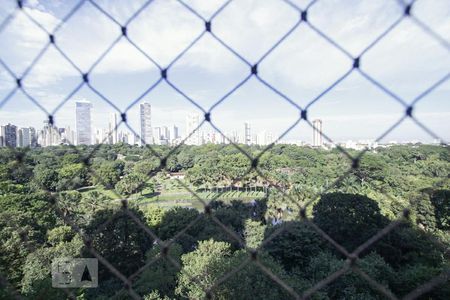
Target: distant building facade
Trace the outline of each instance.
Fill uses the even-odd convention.
[[[91,110],[92,106],[91,102],[87,101],[77,101],[76,104],[76,120],[77,142],[78,145],[91,145],[92,141],[91,115]]]
[[[118,115],[115,113],[111,113],[109,117],[109,122],[108,143],[110,144],[114,144],[118,143],[118,134],[117,130],[118,122]]]
[[[151,106],[148,102],[144,102],[140,104],[140,111],[141,139],[141,143],[144,144],[152,144],[153,142],[153,135],[151,123]]]
[[[200,118],[199,114],[195,113],[192,113],[187,115],[186,120],[186,136],[187,138],[185,144],[190,145],[200,145],[201,143],[200,137],[200,133],[198,129],[200,122]]]
[[[21,128],[20,127],[18,136],[19,142],[19,147],[31,147],[31,142],[32,138],[30,128]]]
[[[318,119],[317,119],[313,121],[313,144],[314,147],[321,147],[323,146],[322,127],[322,120]]]
[[[60,145],[62,143],[61,138],[61,133],[59,129],[53,125],[48,122],[48,120],[45,120],[43,129],[41,130],[38,138],[38,142],[41,146],[45,147],[52,146]]]
[[[4,146],[16,148],[14,147],[17,147],[17,126],[13,125],[8,123],[8,124],[4,126]]]
[[[244,125],[244,138],[243,143],[247,145],[250,145],[252,142],[251,135],[251,131],[250,124],[249,122],[245,122]]]

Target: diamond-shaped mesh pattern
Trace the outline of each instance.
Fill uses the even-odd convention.
[[[216,107],[225,102],[238,90],[245,86],[250,79],[255,79],[261,85],[271,90],[296,111],[299,117],[275,141],[280,140],[299,124],[306,124],[311,128],[316,129],[308,117],[308,110],[355,72],[388,97],[403,106],[404,114],[375,140],[380,141],[408,118],[433,138],[440,140],[443,145],[448,144],[414,115],[417,102],[426,101],[427,95],[445,83],[450,78],[450,65],[447,74],[411,99],[401,97],[364,69],[366,55],[388,36],[397,27],[408,20],[418,27],[432,40],[436,41],[445,51],[450,52],[450,42],[420,18],[415,10],[418,1],[397,0],[396,5],[404,11],[395,21],[384,25],[385,29],[371,40],[356,55],[310,20],[309,12],[322,1],[314,0],[302,8],[290,0],[282,0],[297,16],[297,21],[278,37],[275,42],[256,59],[250,60],[215,31],[215,22],[233,1],[225,1],[211,16],[206,17],[186,2],[178,0],[179,4],[195,19],[203,24],[203,28],[169,63],[163,64],[129,35],[127,30],[139,16],[151,7],[154,1],[148,0],[139,7],[125,20],[118,20],[95,0],[79,0],[60,22],[51,28],[44,26],[30,14],[25,1],[17,0],[16,7],[0,24],[0,33],[8,29],[14,19],[20,17],[32,22],[48,38],[21,73],[17,73],[8,60],[0,57],[0,64],[15,85],[0,102],[0,111],[17,94],[21,93],[34,104],[34,108],[46,114],[51,125],[61,108],[82,88],[87,88],[120,114],[121,119],[117,127],[126,126],[134,135],[140,136],[128,123],[129,109],[165,82],[178,94],[204,113],[204,117],[198,128],[208,123],[249,160],[249,168],[242,177],[254,172],[268,183],[268,187],[276,189],[281,197],[288,199],[297,206],[300,212],[299,217],[330,245],[347,258],[343,267],[299,294],[290,285],[264,265],[258,255],[261,249],[289,228],[289,224],[281,226],[265,239],[257,249],[248,249],[241,236],[218,219],[209,203],[182,181],[177,179],[178,183],[204,206],[204,213],[231,239],[247,250],[249,255],[238,267],[225,275],[204,291],[208,298],[212,291],[249,264],[253,264],[295,299],[306,299],[347,272],[357,274],[382,296],[391,299],[398,299],[390,290],[370,277],[359,266],[360,254],[394,230],[409,216],[409,208],[405,208],[399,217],[354,250],[350,252],[314,223],[306,214],[312,203],[348,177],[348,175],[359,168],[359,163],[369,149],[354,155],[337,145],[337,150],[349,159],[348,169],[333,183],[306,201],[300,201],[270,179],[259,166],[261,157],[274,146],[275,142],[266,147],[255,157],[243,147],[228,139],[214,121]],[[314,32],[326,43],[348,58],[348,68],[330,84],[303,106],[259,74],[260,65],[291,36],[301,29]],[[238,60],[248,71],[237,84],[225,92],[208,108],[180,88],[171,78],[171,72],[175,64],[205,36],[209,36]],[[149,84],[139,97],[131,101],[125,110],[120,109],[91,82],[91,75],[119,42],[127,43],[160,71],[159,77]],[[181,269],[181,265],[169,255],[169,249],[176,240],[200,220],[200,215],[169,240],[164,242],[130,209],[128,199],[123,199],[123,195],[115,194],[121,201],[122,216],[133,222],[161,247],[161,255],[141,266],[134,274],[127,276],[101,255],[92,244],[93,238],[110,224],[117,216],[108,220],[89,233],[82,231],[73,216],[68,215],[58,193],[46,191],[54,201],[53,206],[58,215],[76,232],[80,234],[87,249],[105,267],[123,283],[123,288],[133,299],[141,299],[142,295],[133,290],[133,282],[139,274],[163,257],[169,260],[176,268]],[[109,19],[112,29],[117,32],[116,38],[99,54],[89,66],[79,66],[59,44],[58,38],[64,24],[68,23],[79,11],[87,6],[103,17]],[[59,104],[51,111],[47,110],[38,99],[31,95],[23,84],[46,53],[54,49],[79,75],[78,84],[62,98]],[[167,161],[181,148],[187,138],[163,156],[150,144],[145,145],[149,152],[159,159],[159,166],[147,174],[149,179],[167,168]],[[436,277],[411,291],[403,299],[414,299],[437,287],[448,280],[450,271]],[[90,154],[81,160],[91,176],[102,182],[102,178],[89,162],[101,145],[96,145],[90,150]],[[17,163],[21,164],[27,151],[10,148],[16,157]],[[4,287],[11,287],[4,275],[0,274],[0,281]],[[321,132],[324,139],[333,144],[331,137]],[[73,151],[82,155],[77,147],[72,145]],[[70,290],[66,290],[68,296],[75,298]],[[19,292],[12,292],[15,297],[20,298]],[[378,190],[389,198],[388,193]],[[241,178],[234,178],[235,183]]]

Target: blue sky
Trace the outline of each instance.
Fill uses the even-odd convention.
[[[409,103],[418,95],[450,72],[450,52],[410,20],[404,19],[397,27],[361,58],[361,69]],[[260,63],[258,69],[260,77],[286,95],[303,108],[351,68],[353,62],[305,24],[301,24],[293,33]],[[323,119],[323,131],[333,140],[376,139],[402,116],[405,108],[357,73],[353,72],[308,109],[309,117]],[[236,0],[227,6],[212,22],[213,32],[251,64],[257,62],[298,20],[299,14],[282,0]],[[209,34],[205,34],[192,48],[169,69],[168,77],[171,82],[206,110],[249,74],[249,68]],[[402,15],[404,11],[397,1],[354,1],[320,0],[308,10],[308,20],[355,57]],[[128,36],[162,67],[166,67],[204,28],[203,21],[176,1],[155,0],[128,27]],[[213,122],[224,131],[243,131],[243,122],[250,121],[254,133],[265,130],[278,136],[293,124],[300,114],[295,107],[267,88],[253,77],[212,111]],[[159,78],[159,69],[123,38],[90,73],[90,83],[122,111]],[[56,44],[85,72],[99,56],[120,34],[120,28],[89,3],[85,3],[80,9],[56,34]],[[81,82],[79,73],[51,46],[23,82],[24,88],[50,112]],[[8,66],[19,77],[48,40],[48,35],[19,12],[0,34],[0,57]],[[199,110],[163,81],[143,99],[153,104],[153,126],[177,124],[184,133],[185,115]],[[450,79],[416,104],[414,115],[441,138],[450,141]],[[446,0],[419,0],[413,7],[413,14],[450,44],[450,2]],[[108,120],[107,113],[114,110],[88,88],[84,87],[54,115],[58,126],[75,125],[75,101],[82,99],[93,102],[93,122],[95,127],[106,127]],[[40,127],[46,116],[19,92],[0,108],[0,123],[12,122],[20,126]],[[46,0],[27,1],[25,11],[51,32],[78,1]],[[122,24],[146,1],[94,1]],[[408,119],[382,140],[411,140],[432,141],[432,137]],[[185,0],[207,20],[225,2],[217,0]],[[284,139],[311,141],[312,130],[301,121]],[[14,88],[14,81],[0,65],[0,100]],[[15,1],[1,1],[0,8],[1,21],[14,9]],[[129,124],[138,131],[138,104],[128,111]],[[309,1],[291,1],[301,7],[306,7]]]

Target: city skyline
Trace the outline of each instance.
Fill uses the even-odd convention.
[[[179,135],[179,128],[175,125],[165,126],[167,125],[151,126],[152,114],[152,106],[146,102],[140,103],[140,135],[136,132],[125,130],[119,130],[118,116],[115,112],[109,114],[108,128],[93,128],[91,124],[91,110],[93,106],[91,102],[85,100],[76,102],[76,109],[75,113],[76,125],[75,132],[68,126],[60,128],[46,120],[43,121],[44,125],[41,130],[37,130],[33,127],[19,127],[13,124],[0,125],[0,147],[19,147],[54,146],[63,144],[82,145],[127,143],[133,145],[176,145],[183,143],[187,145],[222,144],[238,143],[248,145],[257,145],[264,146],[275,143],[295,144],[301,146],[309,146],[317,148],[333,149],[337,146],[359,150],[376,148],[376,147],[402,143],[395,141],[390,141],[386,143],[380,143],[374,139],[338,141],[329,141],[327,137],[323,135],[322,119],[313,119],[312,124],[312,144],[302,140],[289,141],[277,138],[271,132],[263,131],[254,133],[250,122],[244,121],[242,133],[235,129],[231,132],[205,131],[201,129],[202,118],[200,114],[191,112],[186,115],[186,129],[183,135]],[[443,143],[439,140],[434,140],[432,144]],[[408,141],[408,143],[415,143],[420,141]]]
[[[92,126],[92,120],[91,113],[96,111],[94,106],[90,101],[84,100],[75,101],[75,131],[68,125],[59,128],[56,124],[51,125],[47,119],[43,121],[44,125],[41,131],[31,126],[2,125],[0,133],[0,146],[24,147],[29,146],[52,146],[61,144],[86,145],[103,143],[108,144],[115,144],[119,142],[140,145],[146,144],[163,145],[176,145],[183,142],[188,145],[200,145],[209,143],[218,144],[239,143],[249,145],[269,145],[273,142],[331,148],[337,145],[349,148],[360,149],[367,147],[371,148],[384,144],[409,143],[422,142],[418,140],[399,141],[395,140],[379,141],[370,138],[339,140],[330,140],[324,133],[322,125],[322,119],[314,119],[311,123],[311,140],[305,137],[291,140],[281,138],[272,132],[266,130],[254,131],[252,124],[248,121],[243,122],[241,130],[237,128],[230,131],[218,131],[212,127],[208,131],[200,124],[207,124],[200,113],[189,111],[185,112],[185,126],[183,134],[179,134],[180,130],[176,123],[180,124],[182,120],[176,120],[173,125],[161,124],[152,127],[153,109],[151,104],[145,101],[138,104],[139,112],[140,128],[131,130],[119,121],[119,114],[114,112],[109,113],[107,126],[99,127]],[[444,142],[438,139],[434,139],[428,143],[434,144]]]

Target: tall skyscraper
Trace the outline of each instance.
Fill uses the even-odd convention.
[[[32,127],[29,128],[30,132],[30,146],[33,148],[37,146],[37,136],[36,129]]]
[[[109,144],[114,144],[118,143],[118,134],[117,130],[118,120],[118,115],[115,113],[110,113],[109,120],[109,126],[108,130],[109,130],[108,134],[109,136],[108,140]]]
[[[274,142],[272,133],[268,132],[264,130],[264,131],[259,132],[256,139],[257,139],[257,144],[260,145],[264,145],[262,146],[268,145]]]
[[[70,126],[66,126],[64,130],[64,134],[62,138],[63,142],[64,143],[74,145],[75,143],[75,132],[72,130],[71,130]]]
[[[160,142],[162,137],[161,132],[161,127],[154,127],[152,128],[153,132],[153,143],[158,145],[162,144]]]
[[[228,135],[228,142],[226,143],[237,143],[241,142],[239,140],[239,136],[238,131],[234,130],[233,130],[231,134]]]
[[[161,129],[161,138],[167,140],[169,140],[170,133],[169,132],[169,128],[166,126],[162,126]]]
[[[18,139],[19,147],[31,147],[31,134],[30,129],[32,128],[20,128],[18,132]]]
[[[245,122],[244,125],[244,136],[243,143],[247,145],[250,145],[251,143],[251,131],[250,124],[249,122]]]
[[[55,126],[50,124],[48,120],[44,120],[44,126],[42,130],[40,132],[39,140],[39,144],[43,146],[43,147],[60,145],[62,143],[60,130]]]
[[[141,139],[144,144],[149,144],[153,143],[153,134],[151,124],[151,106],[148,102],[144,102],[140,104],[140,111],[141,133]]]
[[[179,136],[178,127],[174,125],[173,125],[169,127],[169,139],[172,141],[177,140]]]
[[[317,119],[313,121],[313,146],[317,147],[321,147],[323,145],[322,132],[322,120],[318,119]]]
[[[17,128],[16,126],[11,124],[8,124],[4,126],[4,145],[9,147],[13,147],[13,148],[17,147]]]
[[[198,129],[196,128],[198,127],[200,123],[200,119],[199,114],[195,113],[192,113],[187,115],[186,120],[186,137],[190,137],[186,140],[185,144],[190,145],[200,145],[200,133]]]
[[[23,144],[23,133],[22,129],[18,129],[17,132],[17,147],[24,147]]]
[[[94,136],[94,144],[100,144],[109,143],[111,137],[110,134],[111,132],[107,129],[100,128],[96,128],[94,131],[95,135]]]
[[[4,147],[6,146],[5,137],[6,133],[5,135],[5,126],[0,126],[0,147]]]
[[[92,106],[91,102],[87,101],[76,101],[76,120],[77,142],[78,145],[84,144],[85,145],[90,145],[92,141],[91,117],[91,110]]]

